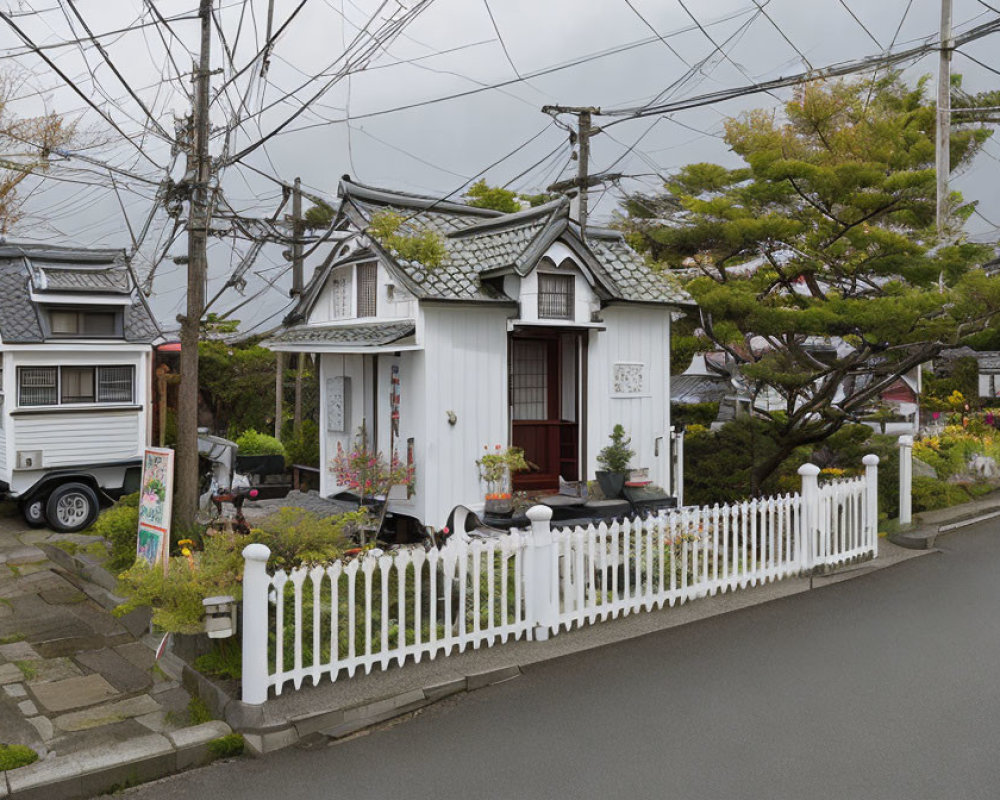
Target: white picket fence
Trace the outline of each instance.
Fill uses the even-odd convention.
[[[865,456],[865,476],[818,485],[816,466],[802,465],[802,492],[725,506],[679,509],[647,518],[573,528],[551,529],[551,508],[537,505],[528,511],[532,528],[495,539],[450,542],[441,550],[402,550],[390,553],[369,553],[350,561],[267,574],[268,549],[255,543],[244,549],[243,614],[243,702],[263,704],[272,686],[277,696],[289,682],[297,690],[307,678],[313,682],[391,666],[522,638],[541,640],[564,629],[756,585],[877,554],[877,456]]]

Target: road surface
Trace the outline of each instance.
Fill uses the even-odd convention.
[[[250,800],[517,798],[746,798],[810,800],[814,798],[989,799],[1000,797],[1000,522],[991,521],[939,539],[942,552],[847,582],[531,668],[517,679],[439,704],[412,719],[342,743],[219,764],[127,792],[127,800],[178,800],[189,797]]]

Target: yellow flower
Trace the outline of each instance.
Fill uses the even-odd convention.
[[[191,551],[187,547],[183,547],[181,550],[182,555],[186,557],[190,557],[191,555]]]

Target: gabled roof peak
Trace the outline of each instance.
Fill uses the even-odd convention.
[[[405,207],[417,209],[466,214],[488,218],[505,216],[504,213],[491,209],[481,208],[454,201],[393,190],[388,190],[364,185],[352,181],[345,174],[338,187],[338,196],[347,199],[355,198],[364,201],[380,204]]]

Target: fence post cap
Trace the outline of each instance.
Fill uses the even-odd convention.
[[[529,508],[526,513],[529,520],[533,522],[537,522],[550,521],[553,515],[553,511],[551,507],[543,505],[536,505]]]
[[[250,561],[256,561],[266,563],[271,554],[270,550],[266,545],[259,543],[251,543],[243,549],[242,554],[245,560]]]
[[[819,475],[821,470],[818,466],[810,463],[806,463],[798,468],[798,474],[803,477],[815,477]]]
[[[898,446],[912,446],[914,441],[913,436],[908,434],[903,434],[898,437]]]
[[[862,459],[862,463],[866,466],[875,466],[879,464],[880,460],[879,456],[875,454],[866,454]]]

